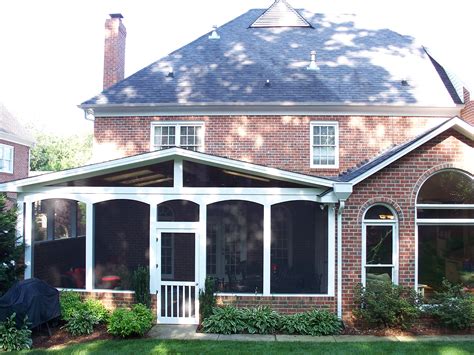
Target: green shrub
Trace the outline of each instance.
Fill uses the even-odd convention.
[[[104,323],[104,324],[108,322],[110,316],[110,312],[104,306],[101,301],[92,299],[87,299],[82,303],[81,308],[87,311],[97,319],[99,323]]]
[[[462,285],[457,285],[451,284],[448,280],[444,279],[442,284],[443,288],[440,292],[435,292],[434,296],[428,309],[427,313],[432,315],[440,324],[449,328],[457,330],[469,329],[474,322],[474,297],[466,293],[463,289]]]
[[[269,307],[258,307],[256,308],[242,309],[243,314],[243,318],[245,325],[244,331],[251,334],[257,333],[258,334],[273,334],[278,330],[280,322],[280,315]]]
[[[74,313],[83,308],[81,296],[78,292],[70,291],[61,291],[60,296],[60,304],[62,319],[68,321],[72,317]]]
[[[358,307],[353,313],[360,320],[372,326],[395,327],[399,327],[403,329],[408,329],[420,315],[420,300],[416,291],[412,288],[395,285],[390,282],[382,281],[372,281],[365,287],[359,285],[355,291],[355,300]]]
[[[244,311],[235,307],[231,306],[227,306],[223,307],[215,307],[211,316],[207,317],[202,323],[204,331],[208,333],[230,334],[241,333],[245,330],[247,326],[245,322],[244,315]]]
[[[152,312],[145,305],[139,304],[135,304],[131,310],[123,308],[116,309],[111,315],[108,327],[108,332],[113,335],[121,337],[142,336],[152,327],[154,318]]]
[[[215,283],[214,279],[208,277],[205,281],[205,285],[204,290],[199,290],[199,300],[200,310],[201,322],[213,314],[213,309],[216,305],[216,299],[214,294],[215,290]]]
[[[150,280],[149,271],[148,267],[139,266],[134,272],[132,276],[132,288],[135,292],[135,302],[141,304],[145,305],[146,307],[150,308],[151,302],[150,290],[149,285]]]
[[[28,327],[27,318],[26,316],[22,326],[18,329],[16,326],[16,320],[15,322],[16,315],[14,312],[11,316],[7,318],[4,322],[0,322],[0,350],[9,351],[17,351],[25,349],[30,349],[32,345],[31,331]]]
[[[331,335],[339,334],[343,330],[343,325],[336,315],[330,312],[323,310],[313,310],[307,312],[281,316],[280,330],[282,333],[295,334],[318,336]]]
[[[99,324],[99,320],[96,315],[95,315],[89,310],[82,308],[71,314],[73,315],[69,318],[65,327],[71,335],[75,336],[91,334],[93,331],[95,325]]]

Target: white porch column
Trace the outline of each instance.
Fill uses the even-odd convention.
[[[174,161],[174,175],[173,179],[174,181],[174,185],[173,183],[174,188],[182,188],[183,186],[183,160],[181,159],[176,158]]]
[[[335,208],[334,203],[328,206],[328,296],[334,296],[335,292],[335,271],[336,267],[335,263],[336,233],[336,225]]]
[[[86,268],[86,290],[93,290],[94,288],[94,235],[94,206],[92,202],[87,202],[86,205],[86,260],[85,264]]]
[[[157,220],[157,203],[150,203],[150,220],[149,243],[150,248],[149,251],[149,268],[150,276],[149,285],[151,294],[155,294],[158,289],[158,277],[157,273],[159,269],[156,268],[158,247],[157,238],[158,237],[157,232],[156,220]]]
[[[22,195],[21,194],[17,194],[17,214],[16,233],[16,237],[19,238],[23,238],[24,236],[24,224],[23,226],[24,220],[24,200]]]
[[[264,251],[263,264],[263,295],[268,296],[270,295],[270,289],[271,267],[271,205],[265,203],[264,207],[263,220],[263,247]]]
[[[32,266],[33,268],[32,260],[33,262],[33,254],[32,231],[32,219],[33,215],[32,202],[25,202],[25,221],[24,225],[25,231],[24,229],[25,247],[25,264],[26,268],[24,274],[24,279],[28,279],[32,277],[33,273]]]
[[[199,203],[199,221],[200,227],[198,232],[199,234],[199,241],[198,260],[196,264],[199,270],[199,277],[198,281],[200,289],[204,289],[205,285],[206,273],[206,256],[207,230],[207,206],[205,202]]]

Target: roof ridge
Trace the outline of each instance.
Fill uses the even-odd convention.
[[[248,28],[256,28],[281,27],[305,27],[314,28],[304,17],[285,0],[275,0],[273,4],[258,17]]]

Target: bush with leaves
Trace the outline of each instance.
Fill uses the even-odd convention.
[[[338,319],[336,315],[325,310],[313,310],[307,312],[281,316],[280,331],[283,333],[318,336],[333,335],[339,334],[343,328],[343,323]]]
[[[280,315],[275,311],[268,307],[258,307],[256,308],[248,308],[242,310],[243,314],[242,314],[245,325],[244,331],[251,334],[272,334],[276,332],[279,328],[280,322]]]
[[[420,315],[420,299],[418,294],[413,288],[395,285],[388,281],[372,281],[365,287],[360,285],[355,288],[355,300],[357,307],[353,312],[356,317],[361,321],[371,326],[394,327],[399,327],[403,329],[408,329]]]
[[[462,330],[470,328],[474,322],[474,297],[464,291],[462,285],[451,284],[448,280],[444,279],[442,283],[442,290],[438,292],[435,292],[428,308],[427,313],[431,315],[442,325],[455,330]]]
[[[16,234],[17,212],[16,208],[6,208],[7,199],[4,194],[0,194],[0,296],[2,296],[15,282],[19,280],[25,268],[22,262],[24,253],[24,245]]]
[[[151,301],[149,282],[150,277],[149,274],[149,268],[140,266],[133,272],[132,279],[132,288],[135,292],[135,302],[146,306],[150,309]]]
[[[82,304],[82,300],[81,296],[78,292],[70,291],[60,291],[60,300],[61,316],[63,320],[68,321],[73,315],[76,312],[83,307]]]
[[[201,322],[213,314],[213,309],[216,305],[216,298],[214,294],[216,288],[215,285],[215,281],[213,278],[207,277],[205,281],[205,285],[204,290],[199,290],[199,299]]]
[[[136,336],[142,336],[147,333],[149,329],[151,329],[154,320],[153,313],[145,305],[139,304],[135,304],[131,310],[123,308],[116,309],[111,315],[108,327],[108,332],[111,334],[122,338]]]
[[[99,318],[95,315],[89,310],[82,308],[73,313],[66,323],[65,327],[71,335],[76,336],[91,334],[93,331],[95,326],[99,323]]]
[[[105,307],[102,303],[101,301],[93,299],[88,299],[83,302],[81,308],[88,312],[97,319],[99,323],[103,323],[104,324],[108,323],[109,317],[110,317],[110,313]]]
[[[208,333],[229,334],[242,333],[247,327],[245,320],[245,314],[243,310],[232,306],[227,306],[223,307],[215,307],[211,316],[208,317],[202,322],[203,330]]]
[[[16,323],[16,315],[14,312],[11,316],[7,317],[5,321],[0,323],[0,350],[9,351],[17,351],[25,349],[30,349],[32,345],[31,332],[28,326],[27,318],[26,316],[23,325],[19,328],[17,328]]]

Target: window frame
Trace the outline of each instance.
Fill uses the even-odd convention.
[[[311,121],[310,124],[310,168],[319,169],[338,169],[339,167],[339,121]],[[313,142],[314,140],[313,128],[317,126],[324,127],[335,127],[335,143],[334,147],[335,151],[335,157],[334,164],[314,164],[314,154],[313,150],[314,146]]]
[[[155,142],[155,127],[175,127],[175,147],[181,147],[181,127],[190,127],[188,126],[197,127],[201,127],[200,139],[202,144],[196,151],[201,152],[205,152],[205,140],[204,142],[205,134],[205,125],[203,121],[155,121],[151,122],[150,135],[150,151],[154,151],[161,150],[156,147],[158,146]],[[184,149],[189,149],[185,146],[183,146]]]
[[[0,142],[0,147],[4,155],[0,157],[0,161],[5,162],[3,161],[7,161],[4,159],[5,155],[5,151],[10,151],[11,153],[11,159],[10,161],[11,163],[8,169],[0,165],[0,173],[13,174],[14,172],[14,146],[9,145],[1,143]]]
[[[399,281],[399,231],[398,216],[395,210],[389,205],[381,203],[377,203],[370,206],[365,210],[362,221],[362,240],[361,263],[361,282],[363,286],[366,286],[366,278],[367,274],[366,272],[367,268],[392,268],[392,283],[398,285]],[[388,226],[392,228],[392,264],[367,264],[367,227],[371,227],[373,226]],[[366,219],[367,212],[375,206],[383,206],[388,208],[395,218],[392,220],[386,220]]]

